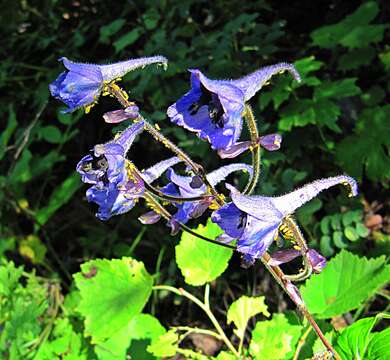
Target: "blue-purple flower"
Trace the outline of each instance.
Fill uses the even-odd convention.
[[[50,84],[49,87],[52,96],[64,102],[68,107],[64,112],[71,112],[81,107],[86,107],[94,103],[100,95],[105,85],[121,77],[127,73],[138,68],[154,63],[162,64],[163,66],[167,66],[167,58],[160,56],[148,57],[133,59],[112,64],[103,65],[80,63],[74,62],[69,60],[65,57],[60,58],[67,70],[59,75],[57,79]]]
[[[164,193],[168,195],[186,198],[201,196],[207,193],[207,188],[198,177],[184,176],[177,175],[173,169],[168,169],[167,176],[170,182],[166,186],[161,189]],[[173,217],[168,223],[172,229],[172,233],[174,233],[178,230],[177,223],[186,224],[191,219],[201,216],[204,212],[213,202],[213,196],[197,201],[189,201],[181,203],[174,203],[178,210]],[[224,166],[206,175],[206,177],[211,186],[215,186],[226,178],[230,174],[236,171],[243,171],[248,172],[249,176],[252,176],[253,171],[252,166],[241,163],[237,163]]]
[[[246,102],[258,91],[262,88],[273,75],[288,70],[298,82],[300,77],[293,65],[285,63],[280,63],[275,65],[264,67],[253,73],[236,80],[213,80],[209,79],[198,70],[189,70],[191,73],[191,90],[187,93],[175,103],[168,108],[167,113],[171,121],[195,133],[202,139],[209,141],[213,149],[219,150],[228,148],[232,146],[236,143],[240,136],[242,128],[242,116]]]
[[[86,193],[87,199],[90,202],[95,202],[99,207],[96,216],[101,220],[106,220],[115,215],[123,214],[129,211],[135,206],[137,202],[143,195],[145,191],[145,182],[150,184],[161,176],[167,169],[181,161],[178,157],[173,157],[162,161],[149,168],[142,173],[141,178],[131,176],[131,168],[132,164],[126,160],[127,170],[121,182],[117,184],[114,182],[109,182],[108,184],[101,186],[95,185],[88,189]]]
[[[278,235],[278,229],[285,217],[294,213],[295,210],[316,196],[322,191],[338,184],[342,184],[350,187],[350,196],[357,196],[357,183],[353,178],[344,175],[317,180],[300,188],[288,194],[276,197],[256,196],[247,196],[242,194],[230,185],[226,185],[231,192],[232,203],[231,202],[212,213],[212,221],[218,224],[225,231],[224,242],[228,236],[230,240],[237,239],[237,250],[242,253],[245,261],[251,263],[257,258],[261,257]]]
[[[96,216],[102,220],[106,220],[115,215],[123,214],[133,208],[137,201],[143,194],[145,190],[144,182],[150,183],[158,178],[170,167],[181,161],[179,158],[175,157],[162,161],[148,169],[141,174],[141,178],[132,175],[132,165],[130,161],[126,159],[126,155],[135,139],[144,129],[144,122],[140,121],[130,126],[111,141],[105,144],[97,144],[89,154],[83,157],[77,165],[76,170],[80,173],[83,182],[93,185],[86,191],[87,201],[98,203],[99,207]]]

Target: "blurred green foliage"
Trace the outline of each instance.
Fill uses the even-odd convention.
[[[210,170],[217,166],[218,160],[206,144],[180,128],[172,127],[165,115],[165,109],[189,88],[188,68],[199,68],[212,78],[236,78],[262,66],[282,61],[293,62],[303,77],[299,85],[285,75],[274,79],[254,100],[254,108],[261,132],[280,132],[283,136],[282,150],[263,154],[262,177],[256,192],[271,195],[286,192],[307,181],[344,172],[359,179],[361,198],[352,201],[331,192],[307,204],[297,215],[310,244],[330,255],[344,249],[366,255],[382,253],[389,248],[390,109],[386,101],[390,93],[389,11],[384,1],[348,2],[329,1],[289,3],[265,1],[138,1],[125,2],[36,0],[19,2],[3,0],[0,16],[0,52],[3,60],[0,64],[0,115],[0,258],[4,265],[0,269],[1,284],[0,301],[0,353],[6,358],[19,359],[36,352],[38,360],[62,357],[69,359],[89,359],[95,356],[88,337],[82,336],[83,318],[76,309],[79,299],[71,274],[78,272],[81,264],[95,258],[134,257],[143,261],[156,280],[179,286],[186,280],[177,278],[182,265],[174,261],[174,245],[178,239],[169,237],[167,227],[154,225],[153,231],[142,229],[136,219],[142,208],[104,223],[95,219],[93,206],[85,201],[85,189],[73,168],[94,144],[107,141],[112,135],[112,128],[102,121],[101,114],[118,106],[110,98],[103,98],[89,115],[78,112],[67,116],[60,113],[61,104],[49,98],[48,85],[63,70],[57,59],[64,55],[72,60],[105,63],[133,57],[160,54],[171,60],[167,71],[153,70],[130,73],[123,80],[123,85],[151,121],[158,122],[164,133]],[[168,156],[168,151],[145,136],[134,147],[134,161],[142,167]],[[258,292],[253,276],[238,268],[239,258],[234,254],[228,280],[244,286],[234,285],[237,293]],[[177,298],[153,295],[149,308],[164,324],[173,321],[164,314],[173,303],[182,304]],[[121,349],[146,338],[146,345],[163,332],[157,319],[138,319],[151,333],[144,338],[134,330],[134,339],[127,339]],[[379,215],[383,220],[376,228],[364,226],[372,215]],[[216,297],[225,298],[224,274],[215,292]],[[181,310],[180,316],[193,320],[191,312]],[[377,203],[375,214],[363,204]],[[25,267],[25,271],[15,269],[10,260]],[[114,348],[117,343],[107,343],[103,347]],[[277,300],[273,299],[272,310],[277,310]],[[285,318],[270,319],[277,324]]]

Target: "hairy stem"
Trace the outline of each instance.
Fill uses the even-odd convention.
[[[183,151],[162,134],[152,125],[141,116],[137,120],[143,119],[145,125],[144,126],[145,130],[151,134],[155,139],[163,144],[185,162],[185,163],[191,167],[195,174],[200,177],[210,193],[215,199],[219,205],[223,205],[223,201],[221,197],[211,184],[207,180],[205,172],[202,166],[196,163]],[[107,85],[107,89],[124,107],[128,107],[134,104],[128,100],[121,90],[118,90],[118,85]]]
[[[294,303],[302,314],[310,324],[328,351],[333,355],[336,360],[341,360],[340,356],[336,352],[332,346],[325,337],[323,333],[308,310],[302,299],[299,303],[296,298],[297,297],[292,296],[291,292],[288,290],[286,285],[290,282],[286,280],[285,276],[282,270],[277,266],[271,266],[267,263],[271,260],[270,254],[266,253],[262,256],[261,260],[263,264],[286,293]]]
[[[153,290],[166,290],[174,293],[180,296],[186,297],[188,299],[193,302],[197,305],[203,310],[210,320],[214,326],[220,336],[222,340],[231,352],[238,358],[240,357],[238,352],[227,337],[214,315],[211,311],[210,307],[201,301],[193,295],[185,290],[181,288],[178,289],[174,287],[165,285],[157,285],[153,286]]]
[[[260,161],[261,159],[260,146],[258,143],[259,134],[255,118],[254,117],[252,109],[249,105],[245,105],[244,118],[248,127],[250,134],[252,145],[251,154],[252,152],[252,157],[253,175],[252,177],[244,189],[243,194],[251,194],[255,188],[259,178],[260,174]]]
[[[146,192],[143,196],[149,204],[150,205],[152,209],[162,216],[167,220],[168,220],[172,219],[172,215],[150,194]],[[197,233],[189,228],[185,225],[179,222],[177,222],[181,230],[189,233],[192,235],[201,239],[217,245],[232,249],[233,251],[236,247],[234,246],[220,242],[216,240],[208,238],[202,235]]]

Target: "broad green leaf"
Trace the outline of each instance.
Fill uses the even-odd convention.
[[[302,330],[302,326],[291,325],[283,314],[274,314],[272,319],[267,321],[258,321],[252,333],[252,338],[249,349],[250,354],[256,359],[278,360],[287,359],[291,359],[297,342]]]
[[[102,259],[93,260],[83,264],[81,267],[81,272],[74,275],[76,285],[80,291],[81,299],[78,309],[80,313],[84,316],[85,332],[87,336],[92,336],[93,342],[101,342],[107,340],[124,327],[129,324],[133,317],[140,313],[148,300],[152,290],[152,285],[153,281],[151,276],[145,269],[144,264],[131,258],[123,258],[110,260]]]
[[[145,339],[152,340],[157,339],[158,337],[166,332],[158,320],[149,314],[138,314],[133,317],[128,324],[127,324],[108,339],[106,341],[100,342],[95,346],[95,351],[99,359],[106,360],[116,359],[119,360],[126,358],[127,349],[129,348],[133,340],[141,340]]]
[[[358,78],[346,78],[341,80],[330,82],[323,82],[320,86],[316,87],[313,95],[314,99],[318,100],[326,98],[339,98],[353,96],[359,94],[361,91],[359,87],[355,83]]]
[[[380,42],[383,38],[384,32],[388,26],[386,25],[367,25],[365,26],[359,26],[351,30],[340,40],[340,44],[351,49],[365,47],[372,43]]]
[[[178,343],[179,337],[175,330],[173,329],[160,336],[152,342],[152,344],[147,347],[147,351],[157,357],[168,357],[173,356],[176,354],[178,347]]]
[[[369,66],[373,58],[375,57],[376,53],[375,49],[372,47],[364,47],[364,48],[352,50],[341,56],[338,61],[338,66],[339,70],[345,71],[359,68],[361,66]]]
[[[343,233],[340,231],[334,231],[332,237],[334,243],[337,247],[341,249],[349,247],[348,246],[348,245],[345,241],[344,243]]]
[[[81,187],[82,183],[78,174],[76,172],[70,176],[55,189],[51,195],[47,205],[36,212],[36,218],[40,226],[41,225],[45,224],[54,213],[62,206],[68,202],[76,191]]]
[[[341,113],[340,107],[332,101],[328,99],[321,99],[313,103],[313,107],[315,114],[315,118],[316,118],[315,122],[319,125],[326,126],[331,130],[337,133],[341,133],[342,132],[340,128],[337,124],[338,118]]]
[[[382,359],[387,359],[390,355],[390,329],[388,329],[378,333],[372,333],[372,330],[376,323],[378,318],[383,317],[380,313],[377,317],[364,318],[344,329],[340,336],[338,337],[335,349],[343,359],[347,360],[352,359],[365,359],[369,360]]]
[[[328,318],[345,313],[358,307],[365,301],[369,299],[375,292],[386,284],[390,278],[390,265],[386,265],[385,256],[374,259],[361,258],[346,251],[342,250],[337,256],[330,260],[321,274],[311,277],[301,289],[301,293],[307,305],[310,312],[320,318]]]
[[[180,243],[175,247],[176,261],[182,273],[187,284],[195,286],[200,286],[205,284],[214,280],[224,272],[232,255],[233,250],[200,239],[188,233],[184,232],[181,237]],[[211,239],[215,239],[224,232],[209,219],[206,226],[200,225],[193,231]]]
[[[106,25],[101,27],[100,30],[100,36],[99,41],[103,43],[107,43],[108,42],[110,37],[116,34],[123,26],[126,22],[126,20],[122,18],[119,18]]]
[[[361,5],[356,11],[345,18],[339,23],[322,27],[314,31],[310,34],[314,45],[326,48],[330,48],[334,47],[338,44],[342,44],[345,37],[347,37],[347,40],[343,42],[345,46],[351,45],[351,40],[348,41],[349,34],[356,29],[365,28],[377,15],[380,9],[375,1],[370,1]]]
[[[359,237],[366,237],[368,236],[370,232],[368,228],[362,223],[358,223],[355,229]]]
[[[242,296],[232,303],[229,308],[227,314],[227,323],[231,325],[232,321],[236,328],[234,332],[241,340],[244,336],[245,330],[249,319],[254,316],[261,313],[267,317],[271,316],[269,314],[267,306],[264,301],[265,301],[265,297],[252,297]]]
[[[136,28],[121,37],[116,41],[114,43],[115,52],[117,53],[124,49],[135,42],[140,37],[141,33],[141,29],[140,28]]]
[[[290,102],[281,112],[281,118],[278,123],[278,127],[280,130],[289,131],[294,127],[303,127],[309,124],[315,124],[316,114],[314,109],[312,100],[306,99],[302,99],[298,101],[296,100]]]
[[[9,141],[12,135],[16,129],[17,128],[17,124],[16,115],[13,107],[10,103],[9,108],[9,113],[6,128],[1,132],[0,137],[0,160],[4,157]]]
[[[49,126],[41,127],[39,130],[38,134],[46,141],[53,144],[57,144],[62,142],[62,135],[60,131],[57,127],[50,125]]]
[[[382,107],[376,107],[363,110],[356,125],[355,134],[348,136],[336,146],[336,160],[345,171],[350,175],[361,179],[363,174],[363,169],[366,169],[366,174],[370,179],[374,181],[390,179],[390,138],[388,135],[390,131],[390,104]]]
[[[374,85],[363,94],[361,96],[362,101],[363,101],[366,106],[375,106],[379,104],[385,99],[386,95],[386,94],[383,88],[377,85]]]

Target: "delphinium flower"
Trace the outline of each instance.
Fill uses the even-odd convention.
[[[138,68],[142,68],[153,63],[161,64],[165,67],[167,64],[167,59],[162,56],[152,56],[133,59],[111,64],[103,65],[91,64],[74,62],[69,60],[65,57],[60,58],[67,70],[61,73],[56,80],[51,83],[49,87],[52,95],[66,104],[69,107],[63,112],[71,112],[79,108],[83,107],[87,108],[96,102],[106,85],[120,78],[129,72]]]
[[[261,257],[274,240],[278,237],[278,230],[283,220],[288,216],[293,214],[295,210],[316,196],[320,192],[338,184],[349,185],[351,197],[357,195],[357,183],[353,178],[343,175],[334,177],[317,180],[302,187],[288,194],[276,197],[258,196],[247,196],[242,194],[231,185],[225,184],[231,193],[232,202],[231,202],[212,213],[212,221],[216,223],[225,231],[225,235],[222,237],[223,241],[237,239],[237,250],[243,254],[243,260],[248,264],[254,263],[255,259]]]
[[[162,192],[168,195],[185,198],[189,198],[204,195],[207,193],[207,188],[198,177],[186,176],[177,175],[171,167],[167,173],[169,183],[161,189]],[[191,219],[199,217],[203,214],[208,207],[212,204],[214,199],[210,196],[198,201],[189,201],[175,204],[178,210],[176,212],[168,223],[172,230],[172,234],[175,234],[179,230],[178,223],[185,224]],[[252,177],[252,166],[241,163],[237,163],[224,166],[206,175],[206,177],[210,185],[214,187],[232,173],[238,171],[245,171]]]
[[[140,121],[130,126],[111,141],[105,144],[97,144],[89,154],[83,157],[77,165],[76,170],[81,174],[83,182],[93,185],[86,192],[87,200],[98,204],[99,206],[96,216],[102,220],[108,220],[111,216],[122,214],[132,209],[145,190],[144,182],[151,183],[163,174],[170,167],[181,161],[179,158],[175,157],[162,161],[143,172],[141,178],[131,176],[132,170],[132,164],[125,158],[128,152],[137,135],[143,131],[144,122]]]
[[[300,81],[300,76],[292,64],[284,63],[280,63],[270,66],[264,67],[240,79],[232,80],[213,80],[209,79],[198,70],[189,70],[191,73],[191,90],[182,97],[175,103],[168,108],[167,113],[172,122],[194,132],[202,139],[209,141],[213,149],[219,150],[224,149],[228,149],[235,145],[240,136],[242,128],[242,118],[246,102],[250,100],[269,80],[273,75],[285,71],[289,71],[297,81]]]

